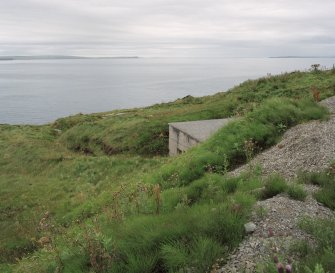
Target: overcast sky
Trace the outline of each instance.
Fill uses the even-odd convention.
[[[256,57],[282,55],[335,55],[335,0],[0,0],[0,55],[31,55],[54,54],[93,56],[188,56],[239,57]]]

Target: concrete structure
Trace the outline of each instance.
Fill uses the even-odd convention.
[[[207,139],[225,125],[232,119],[228,118],[226,119],[203,120],[199,121],[183,122],[169,123],[169,152],[170,156],[176,155],[185,151],[199,143],[204,141]]]

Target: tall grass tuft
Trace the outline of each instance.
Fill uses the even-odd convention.
[[[261,192],[261,197],[264,199],[270,198],[278,194],[286,191],[287,187],[287,185],[284,179],[280,176],[276,174],[272,175],[266,179],[264,189],[262,193]]]
[[[307,173],[307,172],[300,174],[299,179],[302,182],[320,186],[322,188],[317,192],[315,193],[315,197],[317,201],[323,204],[331,209],[335,210],[335,176],[334,169],[335,163],[332,163],[328,170],[322,172],[316,173]]]
[[[306,199],[307,195],[307,193],[306,193],[301,185],[290,185],[289,187],[288,185],[287,191],[288,195],[292,198],[296,200],[303,201]]]

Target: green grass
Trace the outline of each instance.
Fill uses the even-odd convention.
[[[269,176],[265,179],[264,186],[263,190],[260,193],[260,198],[263,199],[267,199],[275,196],[281,193],[287,193],[287,195],[291,198],[296,200],[303,201],[306,199],[307,195],[302,186],[298,184],[287,184],[284,178],[283,178],[277,174],[274,174]]]
[[[271,176],[266,179],[264,189],[261,193],[261,198],[263,199],[267,199],[277,195],[287,190],[287,185],[285,180],[280,176],[275,174]]]
[[[5,156],[0,158],[1,171],[0,176],[0,227],[2,231],[0,235],[0,261],[8,259],[12,261],[16,258],[36,250],[36,245],[32,239],[38,237],[37,227],[44,213],[48,211],[52,214],[58,224],[68,226],[75,222],[80,222],[100,212],[111,200],[112,191],[117,191],[125,182],[127,187],[136,182],[140,176],[154,168],[166,159],[160,158],[145,158],[137,156],[130,157],[125,155],[92,157],[76,154],[59,145],[49,126],[36,127],[28,126],[1,126],[0,143],[8,143],[1,147],[1,154]]]
[[[300,174],[300,176],[299,180],[305,183],[316,185],[321,187],[321,189],[315,193],[315,197],[317,201],[328,207],[333,210],[335,210],[335,173],[334,171],[335,167],[335,163],[333,162],[330,166],[328,170],[317,173],[304,173]]]
[[[185,189],[185,193],[191,194],[201,184],[199,198],[191,204],[189,203],[179,206],[172,205],[164,210],[158,216],[153,213],[129,216],[122,221],[115,219],[110,219],[103,214],[79,226],[74,227],[64,234],[60,233],[56,234],[50,233],[48,229],[42,234],[52,236],[53,243],[51,249],[46,253],[43,248],[38,247],[33,256],[28,256],[19,262],[16,272],[24,272],[29,265],[30,270],[37,273],[48,271],[54,272],[60,265],[71,272],[86,272],[100,268],[99,272],[178,272],[193,268],[195,272],[203,272],[213,264],[217,258],[227,257],[227,251],[231,249],[241,241],[244,235],[244,224],[247,220],[252,206],[255,202],[255,197],[250,194],[250,188],[259,187],[261,182],[249,186],[249,180],[245,177],[253,175],[249,173],[236,179],[238,186],[233,194],[225,192],[226,178],[213,174],[209,174],[205,181],[196,181]],[[221,189],[220,193],[212,196],[212,183]],[[166,194],[162,202],[172,203],[168,198],[176,199],[172,194]],[[54,262],[58,256],[62,263]],[[218,195],[225,193],[224,199]],[[170,188],[166,193],[172,193]],[[257,175],[253,179],[260,179]]]
[[[308,172],[304,172],[299,174],[298,180],[302,183],[310,184],[322,187],[325,185],[329,184],[332,178],[331,173],[325,172],[314,172],[310,173]]]
[[[307,195],[307,193],[306,193],[301,185],[294,185],[296,184],[288,186],[287,191],[288,194],[290,198],[301,201],[304,201],[306,199]]]
[[[311,84],[320,89],[322,98],[335,95],[335,83],[332,70],[315,73],[295,72],[246,82],[227,92],[200,98],[186,97],[173,102],[144,108],[123,110],[89,115],[78,115],[58,120],[52,124],[41,126],[20,126],[0,125],[0,272],[7,272],[113,272],[180,272],[190,268],[203,273],[217,258],[226,257],[228,251],[238,244],[244,235],[243,227],[258,196],[257,191],[264,184],[257,170],[250,169],[247,173],[235,178],[229,178],[224,175],[228,170],[246,161],[250,155],[244,148],[245,141],[252,141],[254,153],[260,152],[278,141],[285,130],[296,124],[313,119],[323,119],[328,113],[309,99]],[[168,122],[228,117],[238,115],[238,119],[227,126],[205,143],[176,158],[167,158]],[[44,247],[37,241],[42,237],[50,237],[52,244]],[[48,227],[43,229],[40,224],[46,212],[49,212]],[[275,180],[269,192],[277,188]]]
[[[225,250],[235,247],[243,237],[243,225],[246,221],[246,217],[254,199],[249,195],[231,196],[230,201],[234,200],[235,204],[241,204],[242,210],[233,211],[228,203],[196,205],[175,210],[167,214],[131,217],[123,222],[117,224],[102,220],[92,223],[91,227],[102,246],[105,238],[111,238],[110,246],[106,245],[114,259],[107,272],[167,272],[184,270],[195,267],[196,272],[201,272],[212,264],[219,257],[226,255]],[[72,261],[79,255],[91,257],[97,255],[101,264],[105,262],[102,258],[100,248],[95,246],[92,253],[92,244],[87,244],[88,237],[79,233],[75,245],[84,247],[77,252],[72,249],[70,259],[61,261],[64,267],[72,267],[73,272],[80,272],[88,262],[84,258],[76,267]],[[90,262],[89,267],[101,267]],[[44,272],[34,267],[34,272]],[[250,204],[244,209],[246,202]],[[49,253],[50,257],[56,253]],[[53,271],[57,265],[53,264]],[[104,234],[103,238],[98,236]],[[65,255],[61,251],[61,256]]]

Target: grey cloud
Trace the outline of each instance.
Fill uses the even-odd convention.
[[[297,0],[293,1],[284,0],[161,0],[49,0],[2,0],[0,4],[0,55],[11,53],[20,54],[75,54],[98,55],[126,54],[152,56],[159,54],[191,55],[196,54],[230,55],[239,56],[244,55],[259,56],[291,54],[287,51],[303,52],[313,55],[330,55],[335,48],[335,21],[332,13],[335,8],[335,2],[330,0],[316,1]]]

